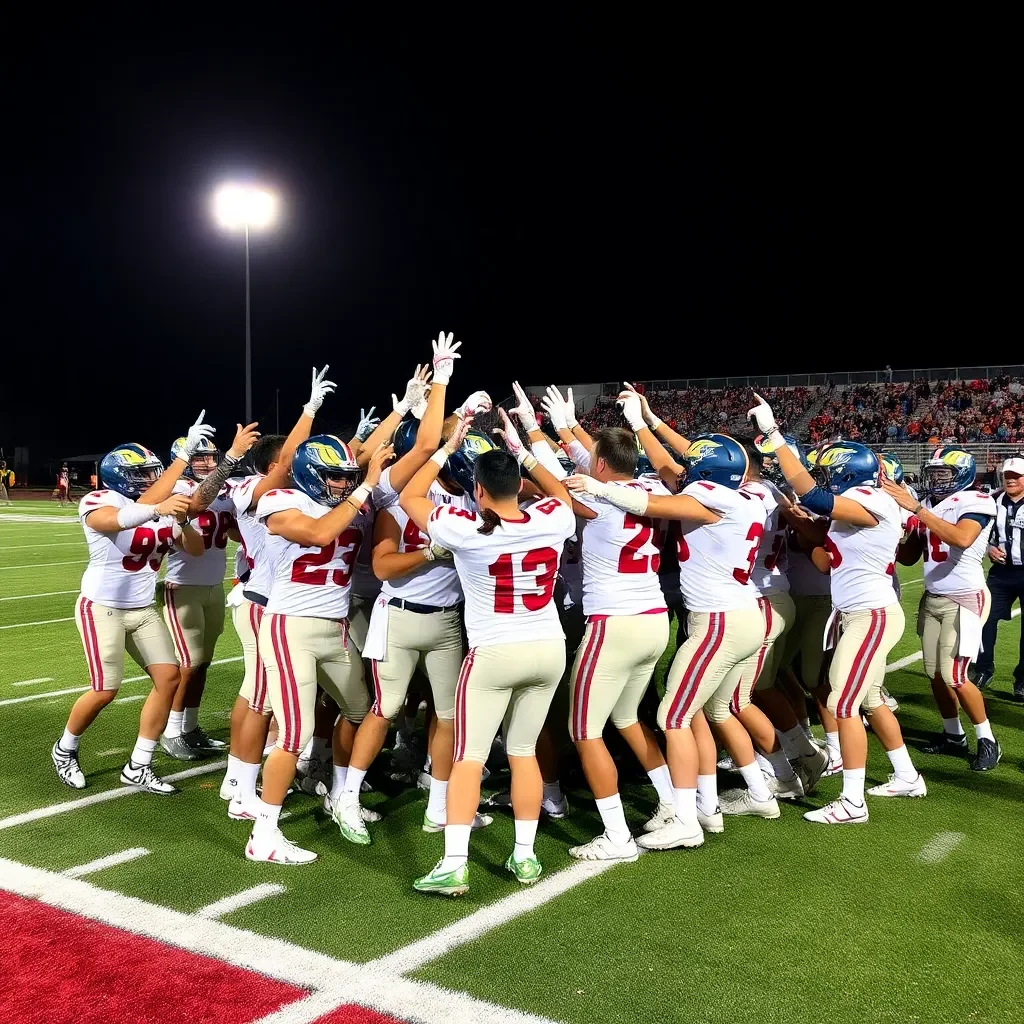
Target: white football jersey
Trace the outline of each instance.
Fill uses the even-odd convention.
[[[264,476],[257,474],[248,476],[232,486],[230,496],[234,508],[235,520],[245,548],[250,570],[249,580],[244,584],[244,589],[266,598],[269,594],[274,572],[274,567],[266,547],[267,530],[264,524],[256,518],[255,509],[250,511],[255,489]]]
[[[174,585],[214,586],[223,582],[226,568],[226,548],[228,540],[228,532],[235,524],[233,503],[230,496],[230,485],[225,484],[217,497],[206,510],[199,513],[191,522],[192,529],[202,536],[204,544],[203,555],[193,556],[176,547],[168,553],[165,582]],[[191,497],[200,486],[192,479],[182,478],[175,483],[173,493]]]
[[[678,556],[680,571],[680,588],[687,611],[710,612],[756,608],[759,594],[751,579],[762,537],[767,513],[763,502],[742,491],[705,481],[695,481],[685,487],[681,493],[693,498],[722,517],[715,524],[694,526],[683,523],[678,539]]]
[[[102,507],[122,508],[132,504],[132,500],[111,490],[97,490],[84,496],[79,503],[79,517],[83,525],[89,552],[89,563],[82,577],[81,590],[84,596],[99,605],[119,609],[135,609],[147,607],[154,601],[157,576],[164,556],[173,546],[174,516],[164,516],[140,526],[113,534],[102,533],[90,528],[88,522],[88,514]]]
[[[877,487],[857,486],[844,491],[842,497],[862,505],[876,517],[878,525],[871,527],[861,527],[832,520],[824,543],[830,556],[833,604],[841,613],[884,608],[897,601],[894,591],[895,557],[903,532],[901,509],[893,498]]]
[[[570,507],[558,498],[546,497],[526,505],[519,520],[505,520],[489,534],[478,533],[483,520],[476,512],[450,505],[438,507],[430,515],[428,530],[430,539],[454,552],[455,564],[466,600],[465,619],[470,647],[564,638],[553,596],[556,575],[565,541],[576,532],[576,519]]]
[[[586,615],[633,615],[666,610],[666,605],[658,577],[660,565],[660,548],[654,522],[651,518],[626,512],[610,503],[584,494],[574,496],[583,504],[597,513],[597,518],[583,521],[583,610]],[[667,495],[671,493],[661,482],[647,480],[610,481],[613,486],[640,489],[656,495]]]
[[[266,609],[269,613],[341,620],[347,618],[349,612],[351,577],[362,534],[356,526],[350,524],[336,540],[323,547],[307,547],[267,532],[266,551],[275,568]],[[311,518],[319,519],[333,510],[315,501],[297,489],[283,488],[270,490],[259,501],[255,515],[263,523],[273,513],[294,509]]]
[[[765,596],[789,591],[790,587],[786,571],[788,559],[787,525],[781,514],[779,491],[769,480],[747,481],[740,488],[743,492],[753,495],[764,503],[767,514],[764,530],[751,578],[760,595]]]
[[[924,504],[935,515],[952,524],[956,524],[965,515],[972,514],[988,518],[974,542],[966,549],[951,546],[943,542],[932,532],[922,528],[925,590],[930,593],[940,595],[971,593],[981,590],[985,585],[983,562],[987,549],[991,523],[996,515],[996,505],[992,496],[976,490],[964,490],[951,495],[934,505],[927,498]]]

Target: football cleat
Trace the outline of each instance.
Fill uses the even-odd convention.
[[[1024,679],[1015,679],[1013,685],[1013,697],[1017,700],[1024,701]]]
[[[323,783],[317,783],[316,795],[323,797],[322,808],[329,816],[332,812],[332,804],[330,793],[327,788]],[[380,821],[382,816],[379,812],[363,806],[360,803],[359,810],[362,821],[368,823],[374,823]]]
[[[642,827],[645,833],[655,831],[670,823],[674,818],[674,808],[672,804],[660,800],[653,815]]]
[[[331,812],[331,817],[338,826],[342,837],[350,842],[360,845],[370,845],[371,838],[361,815],[358,794],[345,792],[341,794],[337,800],[333,801]]]
[[[922,748],[924,754],[935,755],[944,754],[964,757],[968,755],[968,749],[967,738],[965,734],[954,735],[944,731],[937,739]]]
[[[627,843],[621,844],[615,844],[605,832],[584,845],[570,847],[569,855],[579,860],[592,861],[611,861],[634,862],[639,858],[639,850],[634,839],[630,837]]]
[[[467,892],[469,888],[469,876],[468,861],[451,871],[443,872],[439,870],[443,862],[443,858],[425,875],[413,881],[413,887],[418,891],[426,893],[435,893],[451,896],[458,896]]]
[[[697,812],[697,819],[699,824],[705,832],[719,834],[724,832],[724,817],[720,805],[715,804],[715,809],[711,814],[703,812],[698,801]]]
[[[1002,752],[998,742],[985,738],[978,740],[976,756],[972,760],[970,766],[973,771],[978,772],[991,771],[1000,761]]]
[[[79,763],[77,751],[69,752],[60,748],[59,741],[51,748],[51,758],[60,781],[71,788],[82,789],[86,787],[86,780]]]
[[[255,831],[251,834],[246,846],[245,855],[248,860],[292,866],[304,865],[317,861],[318,855],[314,852],[300,848],[292,842],[277,827],[271,835],[261,840],[256,839]]]
[[[975,663],[969,672],[969,677],[974,683],[979,690],[984,690],[990,687],[993,677],[993,671],[979,668]]]
[[[170,756],[178,760],[188,761],[198,759],[199,753],[186,742],[183,736],[168,737],[161,734],[159,741],[161,749]]]
[[[424,791],[429,792],[430,788],[431,777],[429,772],[425,770],[421,770],[417,778],[417,788]]]
[[[169,795],[178,792],[176,788],[153,773],[151,765],[135,766],[130,760],[124,766],[120,775],[121,784],[137,787],[147,792],[162,795]]]
[[[770,792],[778,799],[798,800],[804,797],[805,793],[803,785],[798,775],[794,774],[794,778],[787,780],[780,780],[773,776],[771,777],[765,776],[765,781]]]
[[[559,802],[546,798],[542,799],[541,810],[541,816],[555,820],[560,820],[568,815],[568,805],[564,794]],[[510,792],[506,790],[493,794],[482,801],[483,806],[504,809],[512,809]]]
[[[726,755],[717,762],[717,768],[723,771],[737,773],[739,771],[731,755]]]
[[[803,756],[797,759],[796,772],[802,783],[805,795],[812,793],[826,770],[829,762],[827,754],[819,749],[815,754]]]
[[[766,819],[778,819],[781,813],[776,799],[773,795],[767,801],[755,800],[747,789],[728,791],[720,796],[720,802],[721,810],[724,815],[748,815],[759,816]]]
[[[232,820],[241,820],[252,821],[256,820],[256,816],[255,812],[247,808],[243,802],[236,796],[230,803],[228,807],[228,817]]]
[[[324,761],[316,757],[311,757],[305,760],[302,771],[297,766],[297,772],[301,777],[299,783],[299,789],[309,795],[316,795],[318,785],[322,784],[329,787],[331,783],[332,761]]]
[[[434,821],[428,817],[425,810],[422,825],[422,831],[429,833],[436,833],[443,832],[445,827],[445,823]],[[492,816],[487,814],[482,814],[477,811],[471,824],[471,828],[475,830],[489,826],[494,820]]]
[[[866,803],[859,805],[853,803],[844,798],[840,797],[820,809],[809,811],[804,814],[804,819],[814,823],[837,824],[852,824],[865,823],[870,819]]]
[[[871,788],[867,791],[869,795],[883,797],[924,797],[927,793],[926,785],[922,775],[918,774],[914,780],[909,782],[901,779],[894,773],[889,776],[888,782]]]
[[[822,773],[822,777],[828,777],[840,774],[843,770],[843,762],[841,754],[830,750],[826,750],[827,762],[826,767]]]
[[[543,871],[542,866],[536,856],[530,855],[518,861],[512,853],[505,863],[505,869],[513,873],[520,885],[531,885],[538,881]]]
[[[188,746],[201,753],[208,753],[222,750],[227,746],[225,742],[208,736],[201,726],[197,726],[190,731],[182,734],[182,738]]]
[[[644,834],[635,840],[637,847],[646,850],[666,850],[680,847],[693,848],[701,846],[704,841],[704,834],[699,823],[695,821],[687,823],[673,816],[672,821],[656,831]]]

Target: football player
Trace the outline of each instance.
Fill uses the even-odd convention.
[[[280,725],[279,739],[264,765],[262,797],[256,802],[256,818],[245,851],[246,859],[292,865],[306,864],[318,859],[315,852],[301,849],[284,836],[279,827],[280,808],[295,776],[296,761],[312,734],[318,685],[322,686],[342,711],[333,742],[335,764],[347,760],[342,721],[358,724],[366,713],[368,702],[361,657],[348,638],[349,594],[352,570],[361,534],[351,525],[393,454],[390,445],[382,445],[371,458],[364,483],[354,455],[342,439],[323,433],[299,444],[292,462],[293,487],[270,490],[260,498],[255,517],[266,523],[268,556],[275,570],[258,640],[258,652],[265,667],[269,700]]]
[[[822,484],[818,485],[785,443],[770,407],[755,393],[758,404],[749,411],[761,432],[774,444],[781,469],[802,506],[831,520],[825,544],[831,559],[833,613],[830,623],[841,630],[831,664],[828,708],[837,720],[843,763],[843,791],[839,799],[804,815],[808,821],[830,824],[866,823],[869,815],[864,796],[867,737],[861,714],[862,706],[892,765],[893,773],[886,784],[870,788],[869,795],[891,797],[924,797],[928,789],[914,766],[897,721],[881,696],[887,655],[903,634],[904,616],[892,586],[896,553],[903,531],[900,510],[894,499],[879,487],[879,458],[863,444],[843,441],[823,447],[816,462]]]
[[[100,463],[101,490],[90,492],[80,501],[79,512],[89,549],[89,563],[82,579],[82,592],[76,604],[76,619],[86,656],[92,688],[76,700],[61,738],[52,746],[51,757],[59,779],[71,788],[84,789],[85,781],[78,754],[81,737],[103,709],[113,701],[122,682],[125,650],[153,680],[153,687],[142,708],[137,742],[120,775],[120,782],[158,794],[173,794],[175,788],[152,771],[153,752],[165,724],[180,677],[171,639],[154,602],[157,577],[165,553],[178,544],[195,556],[202,550],[202,538],[184,523],[188,499],[170,493],[185,464],[178,459],[164,481],[162,463],[156,455],[139,444],[124,444],[108,453]],[[201,422],[202,414],[187,434],[185,454],[190,455],[214,430]]]
[[[535,745],[566,662],[564,637],[553,598],[560,551],[577,526],[564,488],[517,440],[508,435],[509,452],[494,450],[481,453],[474,463],[474,498],[479,512],[448,505],[438,506],[427,496],[431,485],[468,432],[468,418],[416,475],[400,496],[400,505],[431,543],[452,551],[466,601],[466,625],[470,647],[463,664],[456,693],[454,766],[448,783],[444,857],[413,885],[420,892],[459,895],[469,889],[468,845],[480,797],[481,772],[501,724],[511,773],[516,846],[504,865],[522,885],[537,881],[543,870],[534,850],[543,790]],[[529,472],[542,490],[561,497],[543,497],[520,508],[521,466]]]
[[[958,712],[961,705],[966,711],[976,732],[977,752],[970,765],[974,771],[989,771],[997,765],[1002,755],[988,719],[983,694],[968,677],[969,664],[977,658],[981,643],[981,631],[989,614],[991,599],[985,581],[983,563],[996,507],[992,496],[975,489],[976,467],[974,456],[964,449],[949,446],[937,448],[922,470],[925,499],[921,503],[896,481],[884,478],[882,488],[919,523],[920,536],[906,545],[924,558],[924,592],[918,618],[924,663],[943,722],[943,735],[925,752],[966,754],[967,742]]]
[[[239,540],[227,478],[259,437],[255,424],[239,425],[232,445],[223,459],[213,442],[207,440],[187,459],[188,467],[173,489],[189,498],[188,516],[191,524],[202,535],[204,550],[197,559],[176,549],[169,552],[164,583],[164,618],[177,651],[181,679],[160,744],[166,753],[181,760],[190,760],[223,747],[223,742],[210,740],[198,724],[199,708],[205,686],[207,671],[224,624],[224,584],[228,538]],[[185,459],[185,438],[178,438],[171,447],[174,459]]]
[[[69,472],[66,463],[61,466],[57,479],[57,493],[60,507],[63,507],[69,504]]]

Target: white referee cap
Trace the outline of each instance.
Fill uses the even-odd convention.
[[[1002,474],[1009,472],[1024,476],[1024,456],[1014,456],[1005,460],[1002,466]]]

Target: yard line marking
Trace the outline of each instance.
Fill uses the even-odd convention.
[[[77,546],[85,541],[82,537],[79,541],[74,541],[17,545],[5,545],[0,548],[0,552],[23,549],[35,549],[41,547],[68,546]]]
[[[923,659],[923,653],[919,650],[886,666],[886,673],[894,672],[907,667],[916,662]],[[1021,610],[1018,606],[1011,611],[1011,618],[1015,618],[1021,615]]]
[[[619,862],[613,861],[581,862],[547,877],[536,884],[513,893],[425,937],[367,964],[368,969],[405,973],[416,970],[459,946],[472,941],[515,918],[536,909],[570,889],[609,870]]]
[[[95,756],[100,757],[110,756],[127,752],[127,748],[112,748],[112,749],[97,753]]]
[[[196,916],[208,920],[217,920],[227,914],[269,897],[283,893],[287,890],[284,885],[277,883],[261,883],[212,903],[196,911]]]
[[[148,854],[149,850],[145,848],[132,848],[67,869],[61,873],[64,877],[77,878],[137,859]]]
[[[88,691],[92,686],[76,687],[0,700],[0,707],[28,702],[41,699]],[[243,660],[243,656],[234,656],[228,658],[216,659],[209,664],[212,666],[238,662]],[[141,675],[125,678],[122,683],[131,683],[149,680],[149,675]]]
[[[46,563],[39,563],[11,566],[0,566],[0,571],[8,571],[17,569],[21,569],[69,565],[86,564],[89,559],[77,560]]]
[[[919,862],[929,864],[937,863],[943,860],[966,838],[965,834],[958,832],[949,832],[945,831],[937,834],[919,851],[915,858]]]
[[[9,629],[43,625],[74,621],[74,616],[70,617],[51,620],[42,620],[24,623],[19,623],[0,626],[0,630],[5,630]]]
[[[64,595],[80,593],[79,589],[54,592],[47,592],[43,593],[5,597],[0,598],[0,601],[11,601]]]
[[[0,831],[9,828],[117,799],[144,792],[140,787],[119,785],[116,789],[107,790],[87,797],[46,806],[0,819]],[[164,780],[170,782],[218,771],[227,764],[226,759],[191,768],[171,775],[163,776]]]
[[[120,697],[114,700],[113,703],[117,704],[122,703],[140,701],[145,699],[149,694],[138,694],[140,695],[135,695]]]
[[[63,524],[73,522],[75,517],[68,515],[63,516],[22,514],[0,514],[0,524]]]
[[[38,678],[30,679],[13,683],[12,686],[24,686],[54,681],[53,677],[40,677]]]

